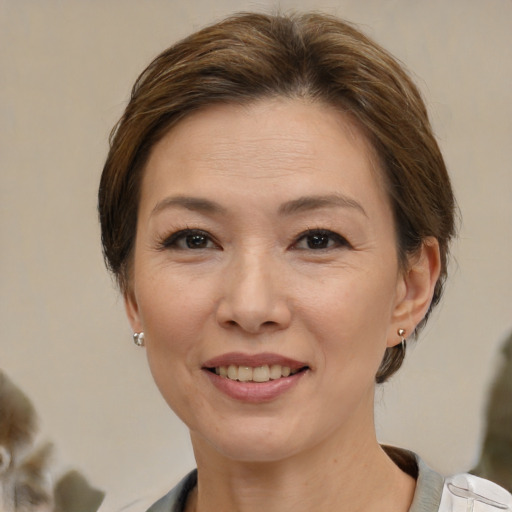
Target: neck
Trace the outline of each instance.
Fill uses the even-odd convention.
[[[399,469],[383,451],[376,440],[372,425],[371,433],[348,441],[336,437],[306,452],[291,456],[283,460],[257,463],[236,461],[219,456],[211,447],[205,447],[201,441],[192,436],[198,467],[198,486],[191,495],[186,512],[211,512],[221,510],[231,510],[239,512],[252,512],[264,510],[268,512],[308,512],[312,510],[331,510],[339,512],[377,511],[382,512],[406,512],[409,508],[415,490],[415,481]]]

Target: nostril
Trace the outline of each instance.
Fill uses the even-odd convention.
[[[291,318],[291,313],[288,307],[280,301],[268,301],[258,300],[258,297],[253,297],[253,301],[246,298],[233,297],[220,301],[216,314],[216,319],[219,324],[225,328],[232,329],[240,329],[245,332],[253,334],[275,330],[279,330],[288,326]]]

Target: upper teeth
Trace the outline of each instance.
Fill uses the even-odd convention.
[[[288,377],[290,374],[297,373],[298,370],[291,370],[289,367],[276,364],[274,365],[266,365],[255,367],[233,365],[216,367],[215,370],[216,374],[226,378],[245,382],[249,381],[258,382],[265,382],[283,377]]]

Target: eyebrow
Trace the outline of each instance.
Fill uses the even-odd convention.
[[[355,209],[367,217],[367,213],[359,202],[351,198],[341,194],[329,194],[325,195],[303,196],[285,203],[280,206],[278,212],[282,215],[290,215],[327,207],[338,207]],[[226,209],[216,202],[204,198],[188,196],[172,196],[159,201],[153,209],[151,215],[153,215],[168,208],[176,207],[207,214],[221,214],[226,212]]]
[[[338,207],[356,209],[366,217],[369,217],[361,204],[355,200],[342,194],[327,194],[329,195],[309,196],[304,196],[294,200],[284,203],[279,209],[279,213],[286,215],[327,207]]]
[[[153,209],[151,215],[158,213],[163,210],[173,207],[180,207],[188,210],[211,214],[225,213],[225,208],[213,201],[203,198],[187,196],[171,196],[159,201]]]

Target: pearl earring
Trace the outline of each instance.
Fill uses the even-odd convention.
[[[405,329],[401,328],[400,327],[397,331],[398,336],[401,338],[401,348],[404,353],[405,353],[406,349],[406,340],[405,336],[406,332]]]
[[[133,340],[136,346],[141,347],[142,347],[145,345],[144,338],[144,332],[140,332],[138,333],[134,333],[133,336]]]

